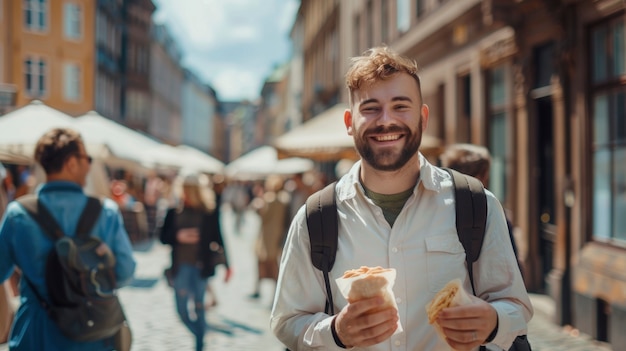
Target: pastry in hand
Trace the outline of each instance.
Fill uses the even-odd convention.
[[[446,284],[435,296],[427,306],[427,312],[430,325],[435,322],[440,311],[446,308],[453,306],[453,302],[455,298],[459,292],[462,288],[460,283],[460,279],[454,279]]]
[[[442,310],[446,308],[464,305],[471,304],[472,300],[466,291],[462,288],[461,280],[457,278],[447,283],[434,297],[426,306],[426,310],[428,317],[429,324],[433,324],[439,336],[444,340],[447,340],[440,325],[436,321],[439,314]]]
[[[343,278],[354,278],[351,284],[350,290],[348,293],[347,300],[352,303],[360,300],[377,296],[382,296],[386,303],[372,311],[378,311],[390,307],[395,307],[395,305],[387,287],[389,282],[383,273],[391,271],[388,269],[384,269],[381,267],[370,267],[362,266],[361,268],[347,271],[344,274]]]

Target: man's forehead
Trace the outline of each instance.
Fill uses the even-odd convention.
[[[402,100],[407,97],[413,101],[418,101],[420,96],[419,92],[419,88],[414,79],[409,74],[397,74],[387,79],[364,84],[353,92],[354,102],[356,103],[360,103],[371,100],[387,99],[391,100],[398,99]]]

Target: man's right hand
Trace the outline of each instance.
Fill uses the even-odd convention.
[[[336,317],[335,324],[335,330],[338,337],[342,343],[348,347],[365,347],[377,344],[389,338],[397,329],[398,313],[396,309],[392,307],[383,310],[372,312],[371,310],[383,305],[384,301],[382,297],[375,297],[351,303],[344,307]]]

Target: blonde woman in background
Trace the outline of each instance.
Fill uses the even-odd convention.
[[[260,287],[262,279],[267,278],[271,279],[276,283],[278,276],[278,265],[282,249],[283,239],[286,228],[286,219],[290,197],[288,193],[283,189],[283,178],[277,175],[271,175],[266,179],[263,194],[257,197],[253,200],[252,207],[256,209],[261,219],[261,227],[255,248],[255,252],[257,256],[258,268],[258,278],[256,283],[254,292],[250,295],[251,298],[256,299],[260,298]]]
[[[231,277],[226,257],[219,219],[215,194],[211,188],[207,177],[203,175],[189,175],[178,180],[179,189],[181,189],[179,206],[168,210],[160,234],[161,242],[172,246],[172,264],[171,269],[172,285],[174,289],[177,312],[185,326],[192,332],[196,339],[196,351],[202,350],[206,324],[204,302],[205,290],[207,286],[208,278],[214,275],[217,264],[225,264],[227,268],[226,281]],[[191,318],[189,306],[192,301],[195,319]]]

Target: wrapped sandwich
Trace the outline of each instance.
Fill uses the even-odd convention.
[[[364,299],[378,296],[382,296],[384,300],[384,304],[375,309],[371,310],[372,313],[391,307],[397,310],[397,306],[392,288],[395,282],[396,272],[393,268],[372,267],[362,266],[360,268],[346,271],[341,278],[335,280],[343,296],[351,303]],[[397,332],[403,331],[399,320]]]
[[[438,314],[445,308],[464,305],[471,304],[472,300],[468,293],[462,288],[461,280],[457,278],[447,283],[434,297],[427,305],[426,307],[429,323],[434,324],[435,328],[441,337],[445,340],[442,329],[436,322]]]

